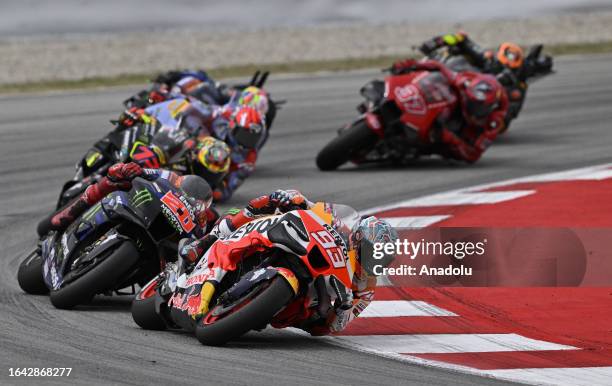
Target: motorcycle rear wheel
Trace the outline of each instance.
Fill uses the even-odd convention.
[[[377,136],[367,125],[364,120],[360,120],[344,131],[325,146],[319,153],[316,159],[316,163],[319,169],[325,171],[333,170],[351,159],[358,151],[362,151],[371,147],[377,142]]]
[[[125,241],[110,253],[110,255],[96,266],[75,280],[56,290],[52,290],[50,294],[51,303],[57,308],[62,309],[70,309],[80,304],[89,302],[94,296],[107,290],[112,290],[119,280],[129,272],[139,259],[139,254],[135,245],[130,241]]]
[[[216,346],[221,345],[240,336],[253,329],[257,329],[268,324],[271,320],[294,296],[294,291],[284,278],[280,277],[275,277],[265,289],[252,298],[243,299],[243,303],[239,304],[234,308],[237,310],[209,324],[206,324],[209,314],[215,311],[214,307],[207,316],[198,322],[195,333],[197,338],[202,344],[207,345]]]
[[[43,270],[43,261],[41,256],[34,249],[28,256],[19,266],[17,277],[20,288],[29,294],[40,295],[49,294],[49,289],[44,281]]]

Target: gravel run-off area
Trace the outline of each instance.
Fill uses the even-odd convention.
[[[467,22],[462,24],[452,23],[395,24],[375,25],[354,24],[316,27],[282,28],[216,33],[208,31],[183,29],[115,34],[99,34],[38,37],[16,37],[0,39],[0,85],[51,80],[71,80],[94,77],[108,77],[130,74],[145,74],[169,69],[190,67],[209,68],[252,64],[283,63],[386,56],[411,54],[411,47],[432,36],[460,29],[465,30],[478,42],[485,46],[494,46],[504,39],[526,44],[590,43],[612,41],[612,12],[563,14],[532,19],[523,19]]]

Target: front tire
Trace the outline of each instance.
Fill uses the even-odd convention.
[[[19,266],[17,277],[20,288],[27,293],[35,295],[43,295],[49,293],[49,289],[44,281],[43,266],[43,259],[34,249],[28,256]]]
[[[377,142],[377,136],[367,125],[364,120],[360,120],[347,129],[342,132],[322,149],[317,156],[316,162],[319,169],[325,171],[333,170],[351,159],[356,153],[372,147]]]
[[[124,241],[121,245],[114,250],[109,256],[89,271],[85,273],[80,277],[57,290],[52,290],[50,296],[51,303],[57,308],[64,309],[70,309],[77,305],[89,302],[96,294],[106,291],[114,289],[120,279],[129,272],[139,259],[139,254],[137,249],[131,241]]]
[[[267,288],[264,289],[252,299],[247,300],[246,304],[241,304],[237,310],[210,324],[206,324],[209,314],[215,311],[214,307],[203,319],[199,321],[196,327],[196,337],[202,344],[216,346],[221,345],[244,334],[249,331],[267,325],[270,321],[294,296],[294,291],[284,278],[280,277],[275,277]]]
[[[156,312],[156,300],[159,296],[156,291],[159,277],[156,277],[144,286],[135,297],[132,302],[131,311],[133,319],[138,326],[146,330],[165,330],[167,327],[162,317]]]

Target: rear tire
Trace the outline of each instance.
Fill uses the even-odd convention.
[[[196,337],[202,344],[216,346],[221,345],[244,334],[253,329],[259,329],[269,323],[276,313],[278,313],[294,296],[293,290],[284,278],[275,276],[270,285],[257,295],[248,303],[234,313],[227,316],[214,323],[205,325],[203,321],[206,317],[199,321],[196,327]]]
[[[34,250],[19,266],[17,277],[20,288],[27,293],[35,295],[43,295],[49,293],[49,289],[44,281],[43,266],[43,261],[41,256]]]
[[[51,303],[57,308],[64,309],[69,309],[80,304],[86,303],[97,294],[105,291],[114,289],[120,279],[129,272],[139,259],[139,254],[137,249],[131,241],[124,241],[121,245],[114,250],[106,259],[74,281],[57,290],[52,290],[50,296]]]
[[[377,136],[367,125],[364,120],[360,120],[344,131],[325,146],[317,155],[316,162],[319,169],[325,171],[333,170],[348,161],[359,151],[370,148],[377,140]]]
[[[156,287],[158,278],[157,277],[145,285],[132,301],[131,311],[133,319],[138,326],[146,330],[165,330],[167,327],[163,319],[156,311],[156,300],[159,296],[153,288],[153,294],[149,297],[151,289],[150,286]]]

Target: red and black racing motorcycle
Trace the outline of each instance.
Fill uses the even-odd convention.
[[[319,152],[316,159],[317,166],[322,170],[334,170],[346,162],[350,161],[356,164],[376,162],[385,162],[404,163],[424,155],[443,153],[443,149],[437,139],[438,134],[433,125],[434,121],[443,110],[448,109],[452,110],[459,102],[459,97],[443,75],[436,71],[414,71],[408,73],[386,76],[384,81],[373,80],[361,88],[360,93],[366,100],[357,107],[361,115],[356,120],[339,131],[338,135]],[[541,58],[542,45],[531,47],[523,67],[517,72],[503,71],[495,76],[503,86],[512,83],[522,84],[527,81],[552,73],[552,60],[548,57]],[[455,71],[477,71],[464,57],[443,55],[438,52],[430,56]],[[511,105],[511,119],[517,116],[522,106],[523,98],[519,102]]]
[[[339,135],[324,147],[317,156],[316,163],[320,170],[333,170],[348,161],[358,164],[385,161],[402,162],[419,156],[436,152],[437,146],[432,128],[435,119],[445,109],[454,109],[458,102],[458,96],[444,76],[438,72],[430,71],[414,71],[404,74],[387,76],[384,81],[373,80],[361,88],[360,93],[366,100],[356,108],[361,114],[359,118],[339,131]]]

